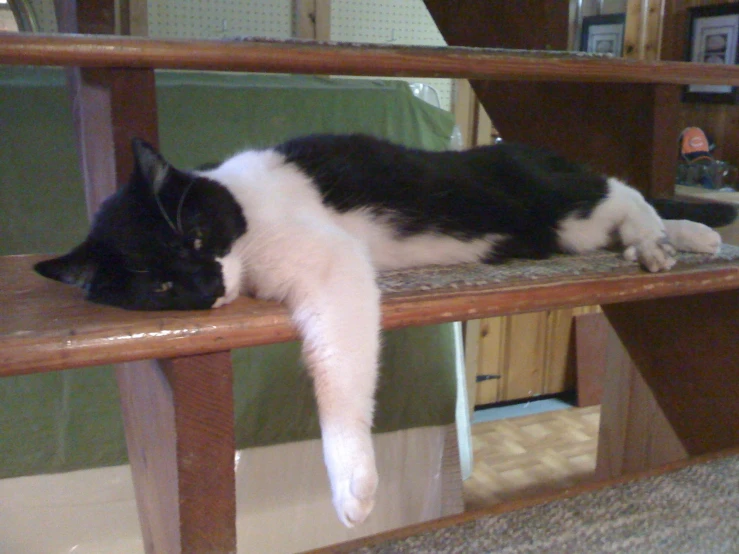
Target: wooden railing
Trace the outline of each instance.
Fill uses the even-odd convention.
[[[483,48],[396,46],[369,44],[317,43],[307,41],[219,40],[172,40],[93,35],[48,35],[0,33],[0,64],[92,67],[101,68],[133,68],[178,69],[348,75],[398,76],[595,83],[690,84],[730,84],[739,87],[739,67],[720,64],[699,64],[683,62],[646,62],[569,52],[529,51]]]

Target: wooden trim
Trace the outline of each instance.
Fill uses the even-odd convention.
[[[485,517],[500,515],[556,501],[563,500],[615,486],[681,470],[696,464],[705,463],[722,458],[739,455],[739,449],[733,449],[672,463],[655,469],[613,479],[603,482],[581,484],[565,490],[516,501],[506,502],[493,506],[465,512],[459,515],[442,518],[411,526],[318,549],[307,551],[301,554],[347,554],[358,551],[362,548],[377,545],[383,542],[402,539],[423,533],[472,522]]]
[[[566,52],[534,51],[528,52],[486,48],[395,46],[315,43],[300,41],[233,40],[229,41],[153,39],[115,36],[21,34],[0,35],[0,63],[12,65],[58,65],[65,66],[159,68],[348,75],[404,76],[543,81],[659,84],[727,84],[739,86],[739,67],[729,65],[680,62],[639,62],[621,59],[595,58]]]
[[[626,11],[626,21],[624,41],[624,57],[632,59],[645,60],[658,60],[660,56],[663,17],[664,11],[664,0],[628,0]]]
[[[279,304],[242,297],[222,308],[198,312],[135,312],[83,302],[81,290],[42,278],[31,271],[32,264],[42,258],[38,256],[0,257],[0,302],[7,315],[0,319],[0,376],[47,371],[141,359],[174,357],[292,340],[297,338],[285,307]],[[386,294],[382,306],[384,327],[388,329],[471,319],[554,308],[599,304],[718,291],[739,287],[739,263],[709,262],[702,265],[679,267],[668,273],[647,274],[634,267],[613,272],[554,279],[542,279],[474,287]]]
[[[326,41],[330,40],[330,32],[331,0],[293,0],[293,7],[295,14],[295,23],[294,36],[297,38]]]

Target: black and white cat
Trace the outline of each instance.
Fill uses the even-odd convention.
[[[375,280],[377,270],[466,262],[499,262],[511,257],[544,258],[555,252],[586,252],[620,242],[625,256],[653,272],[669,270],[674,264],[675,249],[713,254],[720,248],[720,236],[704,224],[683,220],[663,221],[641,194],[615,178],[605,178],[542,150],[506,143],[459,152],[428,152],[406,148],[366,136],[319,135],[291,140],[272,149],[239,153],[211,170],[182,171],[173,167],[145,142],[134,141],[135,168],[129,183],[103,203],[84,242],[65,256],[36,264],[36,270],[44,276],[82,287],[90,301],[136,310],[205,309],[221,306],[246,293],[287,303],[303,341],[303,356],[314,382],[327,467],[338,517],[348,526],[362,522],[372,510],[377,482],[371,432],[379,350],[380,296]],[[710,212],[728,221],[737,214],[723,205]]]

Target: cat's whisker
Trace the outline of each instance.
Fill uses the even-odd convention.
[[[176,227],[167,213],[163,206],[158,194],[154,194],[155,200],[161,213],[165,219],[172,230],[179,234],[181,234]]]
[[[192,187],[195,181],[195,177],[192,177],[180,199],[177,210],[176,218],[177,228],[180,234],[185,234],[182,228],[181,215],[184,202]]]

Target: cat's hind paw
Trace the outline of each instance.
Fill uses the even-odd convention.
[[[623,254],[624,258],[630,261],[638,262],[650,272],[668,271],[675,265],[676,261],[674,257],[676,250],[665,238],[658,239],[644,240],[629,246],[625,249]]]
[[[350,528],[363,522],[371,512],[375,503],[375,497],[378,481],[377,473],[374,467],[364,466],[358,466],[352,473],[351,477],[335,484],[333,502],[339,518],[345,526]]]
[[[702,253],[714,255],[719,251],[722,243],[722,239],[720,234],[711,228],[701,223],[685,220],[669,220],[664,222],[667,235],[671,243],[680,251]]]

